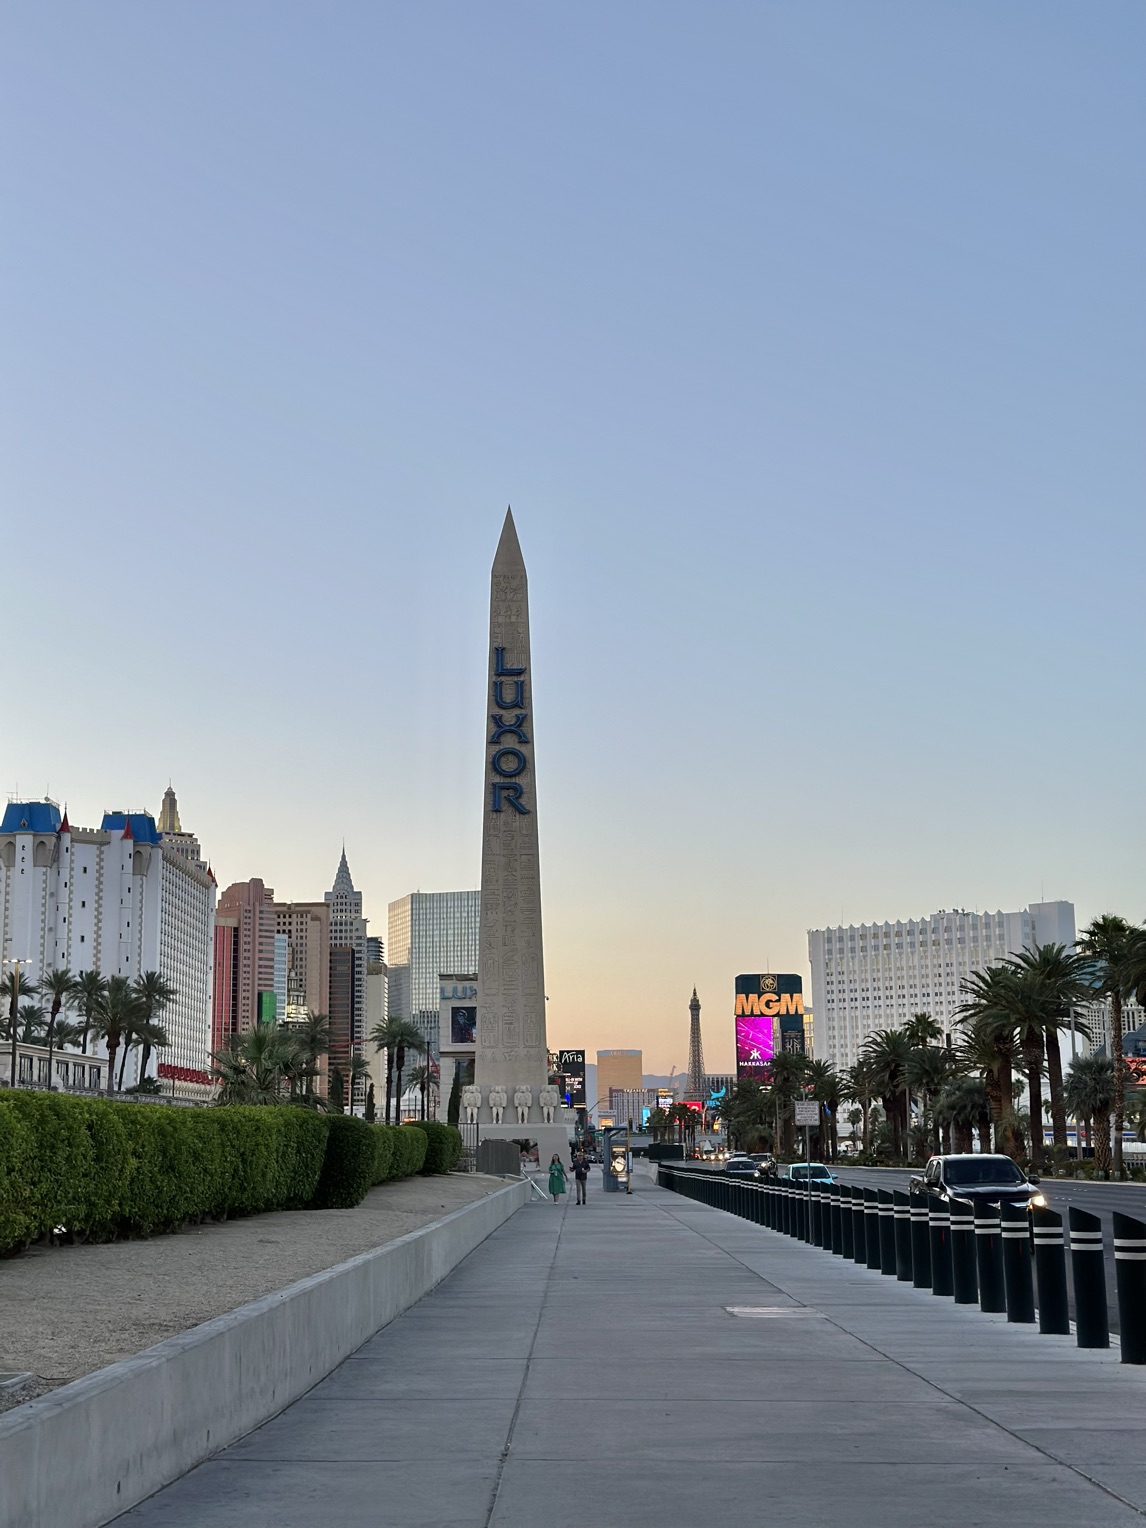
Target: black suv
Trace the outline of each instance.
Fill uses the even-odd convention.
[[[946,1201],[956,1197],[977,1204],[998,1204],[1003,1201],[1028,1207],[1045,1207],[1046,1201],[1038,1186],[1038,1176],[1025,1176],[1011,1158],[1002,1154],[954,1154],[931,1157],[922,1175],[912,1176],[910,1190]]]

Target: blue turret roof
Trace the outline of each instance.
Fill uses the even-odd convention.
[[[58,806],[51,801],[8,803],[0,827],[0,833],[32,832],[37,833],[55,833],[60,826],[61,818]]]
[[[150,813],[105,812],[101,824],[102,829],[112,831],[123,831],[126,824],[130,824],[132,838],[138,843],[159,844],[161,836],[156,827],[154,819]]]

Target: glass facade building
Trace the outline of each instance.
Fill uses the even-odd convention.
[[[437,1059],[439,1047],[439,976],[444,973],[477,972],[480,907],[480,892],[476,891],[413,893],[389,904],[387,945],[388,965],[388,1015],[408,1019],[419,1027]]]

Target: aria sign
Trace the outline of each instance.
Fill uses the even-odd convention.
[[[489,717],[493,731],[487,743],[496,749],[489,763],[495,777],[491,782],[491,811],[500,812],[507,806],[518,814],[527,815],[530,809],[522,799],[522,787],[517,779],[527,768],[529,761],[521,746],[531,744],[525,728],[528,718],[525,703],[526,668],[507,666],[504,647],[496,647],[494,669],[491,684],[494,710]],[[502,739],[514,739],[514,745],[504,744]]]

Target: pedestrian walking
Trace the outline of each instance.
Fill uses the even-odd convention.
[[[576,1193],[576,1205],[582,1205],[586,1203],[587,1182],[589,1177],[589,1163],[588,1158],[584,1152],[580,1152],[573,1158],[573,1165]]]
[[[555,1205],[559,1200],[559,1196],[567,1191],[565,1170],[558,1154],[554,1153],[549,1168],[549,1190],[553,1197]]]

